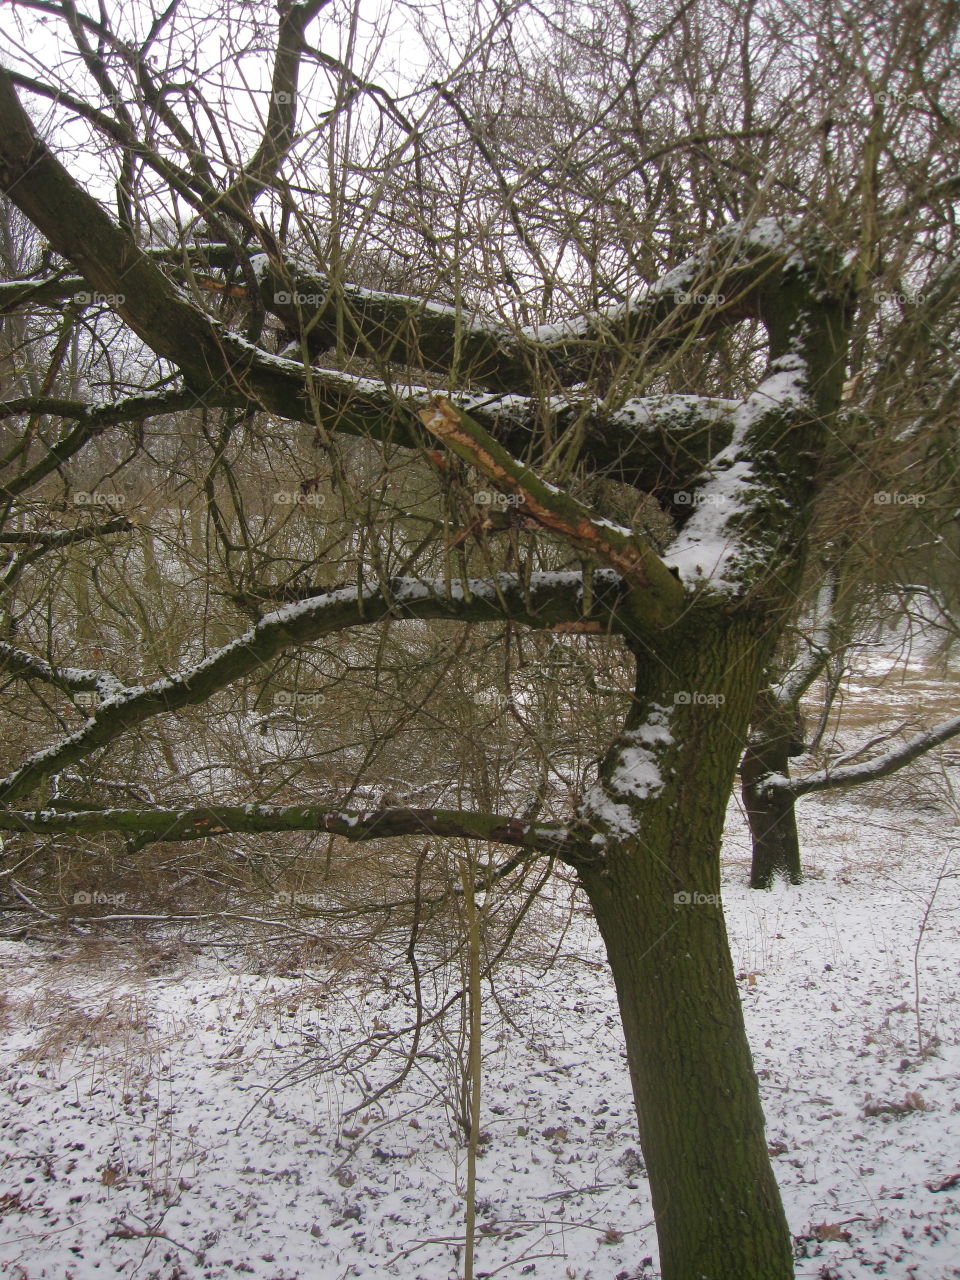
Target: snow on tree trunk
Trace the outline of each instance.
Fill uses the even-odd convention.
[[[757,618],[739,622],[700,613],[681,636],[672,634],[669,654],[638,653],[637,701],[622,736],[605,761],[601,780],[584,801],[584,817],[602,833],[595,843],[603,856],[580,872],[606,946],[618,994],[643,1150],[656,1218],[663,1280],[788,1280],[793,1274],[791,1240],[767,1151],[763,1115],[721,907],[719,851],[726,806],[769,640]]]

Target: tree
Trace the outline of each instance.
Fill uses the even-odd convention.
[[[768,889],[779,874],[798,885],[803,879],[802,856],[795,809],[796,800],[807,794],[850,788],[887,778],[960,734],[960,716],[953,716],[907,736],[908,724],[894,724],[856,750],[826,758],[821,769],[791,777],[790,758],[807,754],[800,701],[813,683],[829,668],[817,738],[821,734],[845,672],[845,656],[858,646],[840,643],[824,617],[820,628],[812,635],[810,648],[780,680],[761,691],[747,747],[740,764],[741,794],[752,837],[751,888]],[[878,754],[877,747],[899,737],[902,741]]]
[[[848,759],[822,758],[819,772],[791,781],[790,759],[807,751],[800,703],[816,685],[823,685],[823,705],[810,747],[818,749],[849,660],[885,624],[905,632],[905,650],[911,641],[939,635],[944,653],[956,642],[956,453],[950,448],[952,400],[940,381],[939,348],[942,334],[956,331],[956,290],[944,291],[943,277],[953,272],[936,264],[917,306],[899,320],[894,347],[904,355],[894,383],[888,370],[863,365],[848,387],[865,384],[856,403],[840,417],[862,417],[877,433],[852,451],[845,433],[838,434],[827,465],[833,478],[821,497],[821,512],[812,541],[821,547],[799,615],[785,634],[755,709],[749,740],[740,766],[741,793],[753,840],[751,886],[766,889],[778,873],[799,884],[803,874],[794,800],[810,792],[857,785],[886,777],[953,737],[960,729],[955,717],[927,727],[894,750],[851,767]],[[865,750],[908,730],[908,725],[893,726]],[[864,521],[859,513],[873,507],[872,519]],[[931,325],[930,311],[940,311],[937,325]]]
[[[569,867],[591,902],[616,984],[666,1280],[790,1277],[791,1241],[772,1171],[720,901],[719,840],[736,769],[777,644],[803,604],[808,536],[828,480],[821,465],[832,439],[858,440],[864,423],[840,416],[851,353],[870,346],[856,307],[875,277],[876,190],[871,169],[851,210],[842,204],[820,120],[794,137],[817,189],[806,211],[770,124],[760,107],[784,88],[786,71],[750,5],[735,14],[746,48],[735,60],[744,118],[703,131],[704,110],[651,138],[645,109],[733,73],[711,22],[699,31],[709,82],[682,60],[692,37],[687,5],[641,20],[625,8],[624,81],[612,86],[602,72],[596,22],[561,30],[558,74],[575,59],[582,81],[564,98],[556,77],[508,75],[536,65],[528,32],[508,9],[464,41],[464,57],[406,97],[375,82],[351,11],[337,56],[313,44],[307,30],[323,3],[310,0],[281,8],[265,120],[254,138],[233,108],[239,89],[198,73],[185,87],[176,60],[203,51],[204,21],[163,34],[170,12],[134,36],[68,5],[51,5],[81,58],[84,88],[11,69],[0,76],[0,183],[49,247],[30,274],[0,284],[3,309],[42,316],[71,297],[83,314],[94,358],[84,397],[29,390],[2,405],[16,457],[2,490],[18,536],[71,539],[72,462],[89,467],[97,497],[111,469],[90,445],[128,433],[145,488],[189,481],[203,500],[205,530],[177,533],[178,567],[196,558],[213,604],[191,634],[156,630],[152,604],[113,568],[122,644],[115,664],[76,666],[65,661],[63,621],[31,603],[2,651],[6,677],[27,689],[99,694],[99,704],[79,729],[42,719],[47,745],[14,761],[0,784],[0,828],[28,838],[116,833],[137,847],[272,832],[325,833],[345,841],[477,840],[514,850],[485,874],[501,878],[539,858]],[[185,736],[225,709],[229,690],[264,692],[288,657],[318,674],[336,637],[374,634],[381,653],[371,684],[384,699],[384,646],[427,652],[444,673],[474,656],[444,639],[446,623],[510,647],[521,628],[617,648],[631,681],[594,778],[564,814],[542,818],[540,791],[520,809],[480,743],[466,805],[278,802],[292,781],[234,768],[224,794],[196,803],[177,770]],[[523,94],[541,90],[567,115],[572,143],[532,165]],[[85,124],[106,151],[83,142],[79,181],[25,113],[17,90],[66,112],[65,148]],[[98,804],[100,781],[143,757],[162,784],[150,804]],[[297,134],[298,85],[304,60],[330,76],[327,111]],[[239,59],[263,45],[258,13],[226,11],[223,38]],[[276,528],[269,484],[290,509],[322,516],[311,530]],[[297,476],[286,423],[306,425],[315,473]],[[481,108],[512,101],[503,155]],[[404,727],[381,706],[370,712],[378,751]],[[36,600],[62,601],[59,583],[32,578]],[[928,184],[949,201],[953,179],[930,167]],[[103,569],[85,561],[77,578],[100,585]],[[89,191],[107,189],[114,189],[115,216]],[[562,777],[543,748],[544,778]],[[175,538],[154,518],[150,537]],[[646,220],[624,213],[646,200]],[[108,367],[108,396],[93,385]]]

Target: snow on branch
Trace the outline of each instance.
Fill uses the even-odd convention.
[[[66,277],[58,273],[45,277],[30,277],[0,281],[0,315],[8,314],[25,306],[35,306],[54,305],[83,292],[88,286],[83,277],[76,276]]]
[[[9,676],[49,683],[69,692],[93,691],[106,698],[122,692],[125,686],[109,671],[68,667],[57,667],[23,650],[18,649],[5,642],[0,642],[0,676]]]
[[[790,268],[804,265],[799,228],[764,218],[752,227],[737,223],[721,231],[698,252],[647,287],[638,297],[593,313],[516,330],[462,307],[399,293],[334,283],[324,274],[289,256],[278,260],[260,252],[249,259],[265,309],[280,318],[292,332],[302,334],[313,351],[324,350],[336,341],[339,325],[350,329],[361,353],[397,364],[446,373],[456,362],[472,382],[503,393],[532,394],[546,370],[562,385],[568,386],[589,376],[602,347],[665,349],[682,343],[692,334],[705,335],[750,317],[762,318],[770,280]],[[225,246],[212,246],[206,257],[218,266],[237,265]]]
[[[664,756],[675,744],[670,727],[673,708],[655,705],[650,708],[646,723],[624,730],[612,751],[599,779],[584,796],[578,815],[581,827],[591,832],[590,843],[594,850],[602,849],[609,838],[620,839],[638,836],[642,828],[640,803],[659,794],[665,789]]]
[[[502,815],[455,810],[397,807],[363,811],[347,810],[332,806],[280,806],[248,804],[239,806],[216,805],[187,809],[108,809],[64,812],[53,809],[20,811],[0,810],[0,831],[38,834],[88,832],[113,832],[137,838],[142,843],[210,839],[221,835],[295,831],[320,832],[342,836],[350,842],[409,836],[431,836],[484,840],[568,860],[584,852],[582,845],[562,824],[526,821]]]
[[[187,389],[164,393],[128,397],[121,400],[99,404],[45,397],[24,397],[0,403],[0,420],[30,414],[43,414],[73,420],[74,425],[54,444],[46,446],[43,455],[36,463],[6,480],[0,480],[0,497],[9,498],[26,492],[76,454],[96,435],[113,425],[197,408],[201,402],[197,394]],[[204,399],[203,403],[213,405],[214,397]]]
[[[776,460],[770,458],[771,438],[781,438],[793,421],[811,417],[807,365],[799,355],[789,354],[773,362],[765,379],[732,414],[733,434],[730,444],[718,454],[709,468],[709,479],[696,491],[696,509],[680,534],[663,554],[665,563],[676,569],[687,586],[706,585],[720,594],[741,592],[751,571],[763,558],[764,547],[754,540],[762,540],[766,528],[779,533],[779,522],[750,520],[754,513],[785,503],[776,480]]]
[[[552,437],[559,439],[570,430],[581,438],[580,456],[608,477],[645,491],[684,490],[701,478],[703,468],[732,438],[732,415],[739,402],[729,399],[682,394],[663,394],[628,399],[618,406],[609,407],[603,398],[570,391],[565,394],[538,398],[515,395],[466,395],[448,392],[450,402],[480,423],[515,456],[527,456],[530,442],[545,430],[545,419],[550,420]]]
[[[586,375],[600,345],[645,346],[647,352],[682,344],[692,334],[704,336],[748,318],[766,320],[771,295],[770,282],[779,280],[786,271],[806,269],[807,263],[799,223],[764,217],[754,224],[734,223],[718,232],[694,254],[650,284],[636,297],[599,311],[555,324],[533,326],[521,331],[520,340],[540,348],[540,355],[565,382]]]
[[[73,528],[45,530],[41,529],[11,531],[0,533],[0,545],[16,545],[36,548],[39,551],[51,550],[114,533],[131,531],[135,526],[126,517],[118,516],[105,522],[78,526]]]
[[[445,618],[471,622],[511,620],[537,628],[563,627],[588,621],[591,629],[616,631],[628,625],[617,609],[623,594],[615,575],[595,575],[587,613],[581,573],[539,573],[528,582],[515,574],[468,581],[448,588],[443,580],[395,579],[387,587],[349,588],[325,592],[283,607],[266,615],[254,626],[186,671],[145,685],[112,692],[82,729],[34,755],[0,782],[0,802],[6,803],[28,793],[52,774],[80,760],[155,717],[204,702],[231,683],[261,672],[284,651],[348,628],[391,620]]]
[[[827,769],[804,778],[790,780],[780,775],[769,777],[765,788],[797,797],[814,792],[849,787],[881,779],[908,765],[932,749],[960,734],[960,715],[922,732],[892,751],[859,764]]]

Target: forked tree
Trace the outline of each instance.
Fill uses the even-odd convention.
[[[295,142],[298,71],[321,0],[281,6],[268,116],[253,157],[225,176],[197,146],[199,105],[171,71],[165,80],[148,54],[170,15],[159,16],[141,47],[123,42],[102,21],[56,5],[107,108],[17,70],[0,75],[0,184],[49,246],[34,271],[0,285],[5,311],[55,309],[69,299],[107,308],[142,355],[136,392],[76,400],[53,394],[54,380],[1,406],[12,433],[2,494],[15,518],[14,538],[48,549],[69,523],[50,497],[61,470],[109,428],[155,421],[221,423],[203,490],[227,560],[253,546],[222,520],[211,478],[232,441],[253,448],[264,421],[306,425],[335,471],[339,438],[421,459],[445,503],[477,495],[474,518],[457,531],[439,514],[395,556],[388,531],[373,530],[348,582],[335,585],[306,552],[294,577],[234,580],[236,603],[253,613],[252,626],[168,674],[76,665],[11,633],[1,652],[10,682],[100,695],[84,725],[25,755],[0,783],[0,828],[41,837],[115,832],[132,842],[205,840],[231,833],[324,832],[353,842],[415,836],[505,845],[504,874],[522,858],[551,858],[573,870],[593,909],[616,985],[644,1156],[653,1196],[663,1280],[785,1280],[793,1274],[791,1239],[767,1152],[763,1118],[720,901],[720,839],[731,790],[769,663],[803,601],[805,555],[830,441],[850,430],[838,423],[861,295],[873,279],[873,240],[851,246],[816,218],[755,217],[762,177],[751,165],[750,146],[772,146],[770,128],[735,133],[748,215],[674,226],[675,242],[695,247],[616,304],[528,328],[484,318],[453,286],[453,302],[352,282],[336,253],[309,255],[288,235],[305,188],[283,181],[283,164]],[[633,696],[589,787],[561,820],[540,820],[533,804],[508,812],[388,805],[275,804],[259,793],[198,806],[182,793],[163,805],[107,808],[59,801],[54,782],[232,686],[259,683],[278,658],[341,633],[388,624],[399,630],[431,619],[618,639],[632,670]],[[33,124],[18,94],[54,98],[115,148],[117,215],[91,193],[92,173],[70,170]],[[433,250],[440,244],[442,183],[431,189],[418,127],[390,96],[341,65],[335,116],[363,91],[404,134],[400,150],[418,192],[408,216],[435,218],[422,237]],[[539,253],[481,122],[469,117],[469,144],[493,176],[476,201],[484,222],[492,202],[532,259]],[[658,539],[589,501],[591,473],[661,504],[668,533]],[[497,535],[549,550],[555,569],[538,568],[531,554],[485,573],[466,572]],[[734,395],[669,393],[670,375],[698,368],[729,373]],[[350,182],[330,165],[340,196],[326,229],[334,247],[345,234]],[[488,220],[491,278],[523,294]],[[665,167],[649,200],[685,208]],[[726,169],[690,166],[713,190],[725,187]],[[635,76],[615,102],[641,112]],[[194,211],[203,233],[173,225],[185,208]],[[640,57],[642,61],[687,11],[682,6]],[[269,217],[253,211],[264,192],[277,197]],[[163,221],[153,182],[172,194]],[[464,111],[442,83],[434,98]],[[281,329],[288,344],[279,354],[267,346]],[[562,252],[551,292],[563,294]],[[117,66],[136,91],[118,92]],[[347,347],[364,366],[344,368]],[[456,218],[471,207],[467,185]],[[751,369],[753,388],[735,393]]]
[[[418,401],[266,353],[203,313],[74,180],[36,134],[5,77],[0,93],[3,186],[18,207],[155,353],[173,365],[203,404],[256,407],[329,430],[362,429],[369,438],[418,446],[424,433],[478,472],[522,517],[601,569],[454,584],[410,578],[316,594],[272,613],[193,668],[135,689],[115,689],[96,673],[50,670],[51,680],[100,688],[108,695],[84,728],[25,760],[0,786],[6,829],[38,832],[99,829],[180,839],[209,831],[328,830],[356,838],[416,832],[487,839],[548,854],[576,868],[605,941],[619,1000],[666,1279],[791,1275],[790,1238],[767,1152],[762,1115],[720,903],[719,848],[728,797],[762,673],[794,607],[823,437],[840,402],[851,313],[849,282],[829,249],[772,223],[723,232],[620,313],[587,318],[550,343],[465,328],[442,309],[400,298],[363,299],[352,314],[374,344],[402,343],[441,366],[461,343],[471,349],[470,371],[490,392]],[[621,734],[605,754],[597,782],[565,825],[527,823],[507,815],[404,809],[358,814],[252,805],[198,811],[57,813],[44,807],[46,780],[158,715],[170,714],[253,674],[281,650],[387,617],[495,620],[620,635],[636,662],[636,691]],[[634,531],[605,520],[518,460],[537,425],[535,370],[542,361],[562,384],[580,381],[598,342],[625,344],[663,328],[665,345],[749,319],[761,321],[767,334],[766,370],[754,391],[735,407],[693,397],[634,405],[610,417],[579,407],[586,450],[617,450],[624,479],[642,485],[645,467],[669,468],[670,485],[699,495],[675,543],[661,557]],[[318,294],[293,266],[279,262],[260,272],[267,294]],[[650,449],[660,435],[709,442],[709,452],[663,459]],[[48,675],[40,659],[9,651],[8,665],[26,676]],[[153,405],[118,405],[115,414],[172,410],[170,393]],[[713,293],[731,301],[706,313],[700,298]],[[296,287],[276,289],[272,274]]]

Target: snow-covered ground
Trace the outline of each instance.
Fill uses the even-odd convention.
[[[315,1280],[394,1276],[448,1280],[461,1270],[465,1155],[449,1099],[458,1068],[457,1025],[423,1035],[428,1052],[398,1088],[358,1115],[344,1112],[403,1068],[403,1054],[387,1052],[368,1067],[309,1076],[314,1056],[408,1023],[411,1007],[367,965],[322,964],[288,977],[180,950],[150,963],[112,948],[0,943],[0,991],[5,1027],[0,1069],[0,1269],[15,1280],[85,1280],[89,1278]],[[865,806],[846,799],[799,805],[810,880],[759,894],[745,888],[747,841],[735,811],[725,849],[724,902],[776,1169],[796,1243],[801,1280],[945,1280],[960,1274],[960,880],[939,875],[960,870],[960,832],[943,816]],[[550,965],[548,937],[501,969],[487,1011],[478,1194],[478,1275],[583,1280],[630,1280],[657,1276],[655,1233],[632,1109],[614,994],[591,918],[577,911]]]

